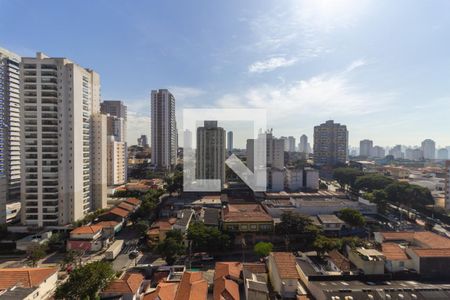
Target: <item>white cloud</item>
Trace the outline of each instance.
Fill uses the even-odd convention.
[[[297,60],[298,59],[287,59],[283,57],[273,57],[266,60],[260,61],[258,61],[254,63],[249,66],[249,72],[252,73],[256,73],[269,72],[281,67],[286,67],[294,64]]]
[[[201,89],[193,87],[183,86],[169,86],[169,91],[174,95],[177,100],[187,100],[201,96],[206,93],[205,92],[205,91]]]
[[[342,116],[356,116],[365,115],[381,111],[387,108],[394,95],[393,93],[372,93],[353,83],[350,78],[351,71],[364,65],[361,61],[355,61],[343,70],[339,72],[319,74],[310,78],[282,84],[278,85],[261,85],[253,87],[238,94],[227,94],[216,101],[216,105],[220,107],[247,107],[266,108],[268,111],[268,117],[274,122],[278,122],[296,124],[301,116],[313,116],[323,118]]]
[[[354,61],[347,67],[346,71],[349,72],[350,72],[354,71],[354,70],[364,66],[367,65],[367,61],[363,59],[359,59]]]

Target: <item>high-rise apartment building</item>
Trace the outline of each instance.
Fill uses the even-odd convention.
[[[230,130],[227,134],[227,148],[228,154],[231,154],[233,149],[233,132],[231,131]]]
[[[126,140],[127,124],[127,108],[122,101],[116,100],[106,100],[101,103],[101,113],[106,115],[107,123],[107,174],[108,172],[107,181],[108,186],[119,185],[126,183],[127,179],[127,144]]]
[[[449,152],[446,148],[442,148],[438,150],[437,158],[441,160],[446,160],[450,158],[449,156]]]
[[[20,160],[20,79],[19,69],[20,57],[17,55],[0,47],[0,224],[6,223],[6,203],[10,201],[20,201],[20,183],[21,179]]]
[[[175,111],[175,97],[166,89],[160,89],[151,91],[151,142],[152,164],[156,167],[162,169],[170,169],[176,164],[177,154],[177,135]]]
[[[287,149],[288,152],[295,152],[296,142],[295,138],[293,136],[289,136],[287,139],[288,146]]]
[[[335,122],[332,119],[322,124],[314,127],[314,163],[320,165],[333,165],[339,163],[344,163],[347,161],[348,153],[348,132],[346,126]]]
[[[424,158],[425,159],[435,159],[436,157],[436,148],[435,143],[433,140],[429,139],[425,139],[422,143],[421,145]]]
[[[50,58],[41,53],[37,53],[36,57],[22,58],[20,70],[21,78],[21,138],[23,144],[21,155],[22,182],[21,186],[22,204],[22,221],[24,225],[37,227],[63,225],[82,218],[91,210],[106,207],[106,117],[100,114],[100,76],[92,70],[84,68],[65,58]]]
[[[309,154],[311,151],[310,146],[308,142],[308,138],[307,136],[303,134],[300,138],[300,142],[298,148],[299,146],[299,152],[305,153]]]
[[[196,179],[220,179],[223,186],[225,182],[225,147],[226,143],[225,130],[217,125],[217,121],[204,121],[204,127],[197,127],[196,150]]]
[[[373,141],[371,140],[366,139],[360,141],[360,151],[359,155],[363,157],[370,157],[372,156],[373,148]]]
[[[384,148],[380,146],[374,146],[372,150],[372,156],[376,158],[383,158],[385,157],[385,153],[386,153]]]
[[[404,152],[402,151],[402,147],[401,145],[397,145],[395,146],[389,150],[389,154],[393,156],[395,160],[396,159],[403,159],[404,157]]]
[[[248,139],[246,147],[247,161],[247,166],[250,170],[255,171],[254,161],[255,163],[255,157],[258,156],[257,161],[266,161],[266,166],[258,166],[261,167],[270,167],[278,169],[284,168],[284,160],[285,140],[280,138],[278,139],[274,137],[271,130],[264,133],[259,133],[257,139]]]
[[[138,146],[145,147],[149,147],[147,135],[141,135],[140,139],[139,137],[137,141],[138,142]]]

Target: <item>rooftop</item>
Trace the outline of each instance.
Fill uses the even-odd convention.
[[[383,242],[388,241],[406,241],[412,243],[417,243],[422,244],[421,246],[429,248],[450,248],[450,239],[447,238],[428,231],[424,231],[420,232],[380,232]]]
[[[435,249],[423,248],[415,248],[411,250],[418,256],[421,257],[450,257],[450,249],[441,249],[433,248]]]
[[[325,214],[323,215],[317,215],[317,217],[320,221],[321,223],[326,224],[344,224],[345,222],[338,218],[336,215],[332,214]]]
[[[272,217],[265,212],[261,205],[257,204],[230,204],[222,210],[222,217],[224,222],[270,222],[273,220]]]
[[[141,204],[141,200],[140,200],[136,198],[129,198],[124,201],[132,205],[137,206]]]
[[[81,226],[74,229],[69,233],[73,234],[93,234],[97,233],[101,231],[103,227],[97,224],[93,225]]]
[[[207,300],[207,294],[208,286],[207,282],[203,277],[201,272],[185,272],[180,283],[176,294],[174,300]]]
[[[114,227],[118,225],[119,223],[115,221],[102,221],[95,224],[96,225],[97,225],[103,228]]]
[[[292,253],[288,252],[273,252],[269,255],[273,257],[273,258],[278,270],[281,279],[300,279],[300,278],[296,265],[296,259],[294,255]]]
[[[175,297],[177,291],[178,285],[178,283],[168,282],[160,282],[157,286],[155,290],[151,292],[146,294],[143,296],[143,300],[173,300]]]
[[[242,270],[242,264],[239,262],[217,262],[215,266],[215,270],[214,279],[215,280],[222,277],[229,277],[238,279],[240,278],[240,274]]]
[[[213,295],[214,300],[238,300],[240,299],[239,292],[239,286],[235,281],[224,278],[226,277],[221,277],[214,280],[214,284]]]
[[[135,208],[136,207],[132,205],[128,203],[127,204],[124,200],[124,202],[121,202],[117,207],[121,208],[130,212],[132,212]]]
[[[328,253],[329,258],[341,271],[346,272],[347,272],[351,270],[351,264],[349,260],[337,250],[335,249],[329,252]]]
[[[395,243],[383,243],[382,246],[382,252],[384,256],[385,256],[387,260],[408,260],[409,258],[406,253],[404,249],[399,245]]]
[[[114,208],[104,214],[113,214],[119,216],[123,218],[126,218],[129,214],[129,212],[121,208],[117,207]]]
[[[37,287],[43,282],[59,270],[56,268],[7,268],[3,269],[0,269],[0,289],[7,289],[12,287],[18,285],[23,288],[28,288]]]
[[[107,286],[103,293],[114,294],[136,294],[139,288],[144,280],[144,276],[139,273],[126,273],[122,278],[114,280]]]

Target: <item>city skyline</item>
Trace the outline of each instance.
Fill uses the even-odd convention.
[[[445,114],[449,107],[449,95],[446,78],[450,76],[450,63],[445,50],[448,42],[443,38],[450,25],[450,21],[444,16],[450,4],[430,2],[408,5],[403,1],[392,3],[377,1],[356,1],[347,0],[324,6],[324,1],[305,2],[283,1],[260,4],[254,0],[244,3],[231,2],[217,4],[203,3],[206,13],[199,12],[197,4],[147,3],[143,2],[121,3],[112,1],[105,5],[100,1],[90,4],[90,12],[85,12],[82,3],[64,4],[64,10],[59,9],[62,4],[52,1],[37,3],[0,1],[0,27],[5,27],[12,22],[16,11],[24,16],[23,21],[16,24],[14,32],[7,30],[0,31],[0,46],[24,56],[34,56],[38,50],[50,56],[69,57],[82,65],[95,69],[102,76],[102,99],[122,99],[129,108],[128,142],[133,145],[142,133],[150,137],[150,91],[156,88],[168,88],[177,100],[177,117],[183,107],[255,107],[268,109],[268,126],[274,128],[275,136],[293,136],[297,139],[304,133],[311,139],[314,126],[330,119],[348,126],[350,146],[357,146],[360,140],[370,139],[380,146],[417,145],[424,139],[433,139],[439,147],[450,145],[450,138],[446,131],[448,124]],[[60,42],[54,43],[52,33],[44,36],[26,34],[30,28],[46,24],[50,21],[60,24],[53,33],[65,32],[58,35]],[[235,147],[244,148],[246,139],[234,132]],[[91,29],[89,20],[102,19],[101,25]],[[150,10],[162,12],[149,18],[142,12]],[[83,12],[84,18],[79,20],[69,17]],[[181,120],[177,120],[179,132],[182,128]],[[117,35],[124,38],[118,43]]]

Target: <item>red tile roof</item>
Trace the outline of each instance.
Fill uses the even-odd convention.
[[[7,289],[17,285],[25,288],[38,287],[43,281],[47,279],[51,276],[58,272],[58,268],[5,268],[0,270],[0,289]]]
[[[95,225],[91,225],[78,227],[74,229],[69,233],[71,234],[95,234],[101,231],[102,230],[102,226],[97,225],[99,224],[93,224]]]
[[[276,266],[281,279],[300,279],[300,278],[296,265],[297,265],[295,256],[291,253],[287,252],[273,252],[269,254],[274,260]]]
[[[450,257],[450,250],[449,248],[445,249],[438,249],[416,248],[412,250],[417,256],[422,257]]]
[[[201,272],[185,272],[183,275],[180,283],[174,300],[207,300],[207,295],[208,285],[206,281],[203,277]]]
[[[413,243],[418,243],[422,244],[421,246],[432,248],[450,248],[450,239],[447,238],[428,231],[423,231],[421,232],[382,232],[380,233],[383,238],[383,241],[395,241],[402,240],[407,241]]]
[[[178,283],[162,282],[161,282],[157,285],[156,290],[144,295],[143,300],[174,300],[177,291],[178,285]]]
[[[272,217],[265,212],[261,205],[257,204],[230,204],[225,208],[223,209],[222,213],[222,217],[224,222],[270,222],[273,220]]]
[[[136,198],[129,198],[124,201],[132,205],[137,206],[141,204],[141,200],[140,200]]]
[[[214,280],[214,284],[213,295],[214,300],[238,300],[240,299],[239,290],[239,286],[235,281],[227,279],[223,277]]]
[[[114,227],[118,225],[119,223],[115,221],[102,221],[95,224],[96,225],[101,226],[103,228]]]
[[[139,273],[126,273],[122,278],[112,281],[106,288],[102,293],[113,294],[136,294],[144,279],[143,275]]]
[[[124,202],[121,202],[117,207],[121,208],[130,212],[131,212],[136,208],[132,205]]]
[[[255,274],[258,274],[267,273],[266,266],[264,263],[244,263],[243,266],[243,268]]]
[[[338,250],[335,249],[329,252],[328,251],[328,255],[334,264],[342,271],[347,271],[347,272],[351,270],[351,264],[349,260],[338,251]]]
[[[385,256],[387,260],[408,260],[409,258],[405,252],[405,250],[401,248],[398,244],[392,243],[383,243],[382,246],[382,252],[384,256]]]
[[[242,270],[242,264],[238,262],[217,262],[215,266],[214,280],[223,277],[230,277],[237,280],[240,278],[240,274]]]
[[[106,214],[112,214],[117,215],[121,217],[126,218],[129,214],[129,212],[121,208],[116,207],[105,213]]]

